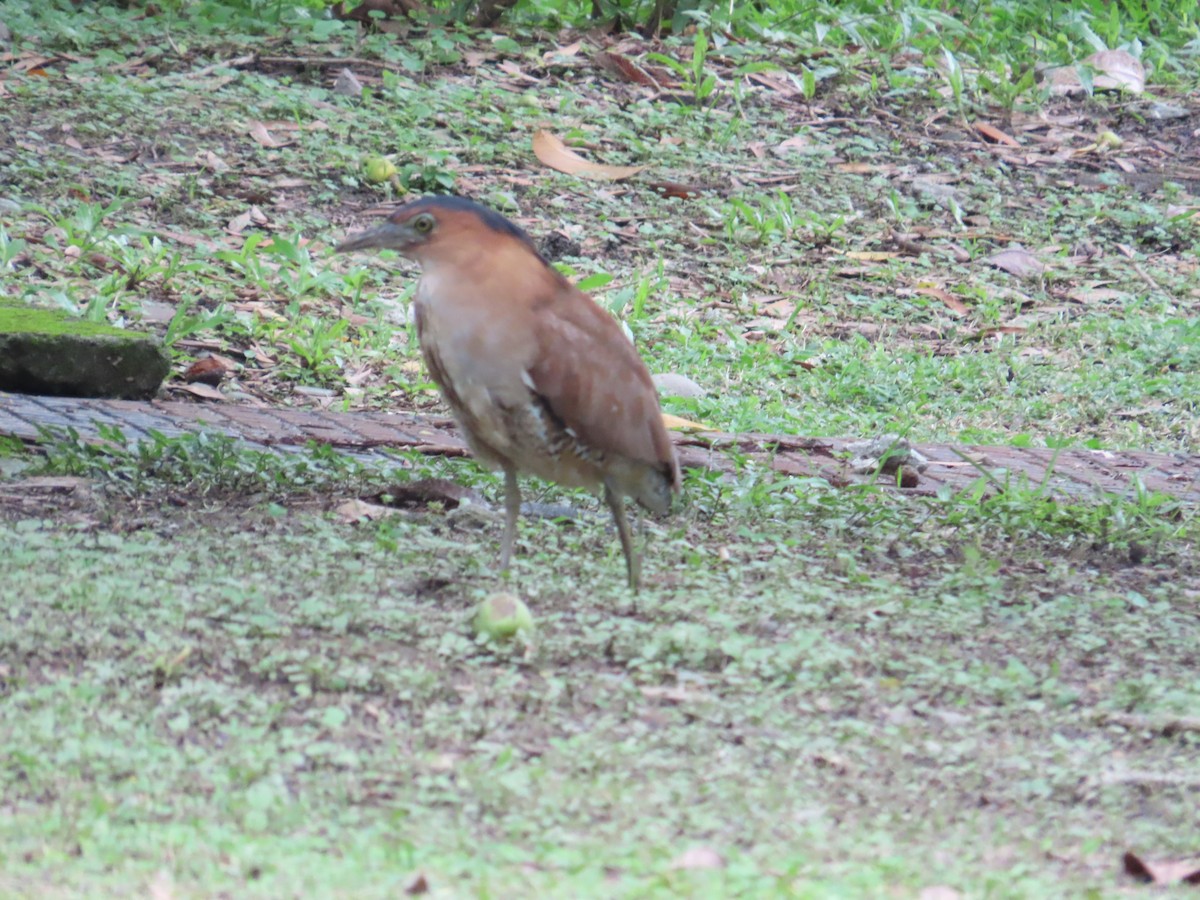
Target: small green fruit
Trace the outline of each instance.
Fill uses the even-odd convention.
[[[367,159],[364,166],[367,180],[373,183],[383,183],[397,174],[397,168],[387,157],[372,157]]]
[[[480,603],[475,615],[474,624],[477,632],[495,640],[506,640],[518,635],[528,635],[534,629],[534,621],[529,609],[523,601],[513,594],[505,592],[498,592],[490,595]]]

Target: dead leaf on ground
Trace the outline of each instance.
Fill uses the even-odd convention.
[[[483,507],[488,506],[481,495],[472,489],[447,479],[437,478],[423,478],[390,486],[377,494],[373,495],[371,499],[389,507],[405,507],[426,506],[432,503],[440,503],[447,509],[453,509],[463,504],[472,504]]]
[[[1083,62],[1095,69],[1094,88],[1102,90],[1111,90],[1124,89],[1136,94],[1144,93],[1146,73],[1144,65],[1128,51],[1117,49],[1099,51],[1086,58]]]
[[[760,304],[759,311],[767,316],[786,320],[790,318],[795,311],[796,307],[795,301],[786,295],[769,295],[759,298],[755,298],[755,302]]]
[[[619,166],[595,163],[585,159],[570,149],[556,136],[545,130],[538,130],[533,137],[533,150],[538,159],[548,167],[567,174],[602,180],[623,180],[644,170],[646,166]]]
[[[956,297],[945,290],[940,288],[919,288],[915,290],[915,294],[931,297],[941,301],[954,316],[965,316],[969,314],[969,309]]]
[[[993,142],[1015,147],[1020,146],[1019,142],[1011,136],[1004,132],[987,123],[981,122],[977,122],[973,125],[977,131],[986,138]]]
[[[722,855],[709,846],[697,846],[688,849],[672,860],[669,867],[674,870],[699,870],[722,869],[726,867],[726,862]]]
[[[404,888],[404,893],[411,896],[426,894],[430,889],[429,883],[426,875],[422,872],[418,872],[407,882]]]
[[[597,51],[592,58],[597,66],[607,73],[632,83],[654,88],[659,88],[656,79],[636,63],[624,55],[608,51]]]
[[[257,206],[253,206],[245,212],[231,220],[226,227],[226,231],[231,234],[240,236],[244,230],[253,224],[261,226],[266,225],[269,221],[268,217]]]
[[[185,370],[182,377],[186,383],[202,383],[216,388],[226,375],[236,369],[233,361],[220,356],[210,355],[194,362]]]
[[[662,373],[653,375],[652,378],[659,393],[665,396],[688,398],[695,398],[704,396],[706,392],[701,386],[691,379],[677,373]]]
[[[672,182],[656,182],[648,185],[654,192],[664,197],[682,199],[690,199],[699,196],[703,188]]]
[[[234,235],[240,235],[251,223],[251,217],[248,211],[237,216],[228,223],[226,227],[227,232]]]
[[[1181,883],[1195,885],[1200,885],[1200,860],[1195,859],[1175,861],[1171,860],[1151,862],[1143,859],[1130,850],[1123,855],[1123,863],[1125,872],[1136,879],[1145,883],[1160,885]]]
[[[576,41],[568,45],[544,52],[542,55],[543,62],[549,64],[559,61],[568,61],[577,56],[582,46],[582,41]]]
[[[167,869],[160,869],[154,875],[147,887],[148,894],[151,900],[173,900],[176,896],[172,874]]]
[[[276,139],[270,132],[265,124],[260,121],[251,121],[248,128],[248,132],[253,139],[261,146],[265,148],[279,148],[287,145],[288,142],[282,142]]]
[[[984,261],[990,265],[1021,278],[1031,278],[1041,276],[1045,270],[1045,265],[1026,249],[1016,245],[1000,251],[988,257]]]
[[[712,428],[701,423],[695,422],[667,413],[662,413],[661,417],[666,429],[685,432],[701,432],[712,431]]]
[[[808,152],[811,148],[811,140],[805,135],[798,134],[786,139],[771,149],[775,154],[782,156],[792,152]]]
[[[1127,292],[1105,287],[1079,287],[1071,290],[1067,293],[1067,297],[1076,302],[1083,304],[1110,302],[1124,302],[1130,298]]]
[[[333,90],[336,94],[353,98],[361,98],[364,89],[361,82],[350,68],[342,68],[336,78]]]
[[[841,172],[851,174],[890,174],[896,171],[896,167],[883,164],[879,164],[862,162],[844,162],[835,164],[833,168]]]
[[[875,262],[882,262],[900,258],[902,254],[890,251],[850,251],[843,254],[848,258],[862,261]]]
[[[197,160],[201,167],[218,174],[226,171],[231,167],[220,157],[210,150],[198,155]]]
[[[689,689],[678,686],[643,686],[638,689],[647,700],[659,700],[668,704],[682,704],[692,702],[712,700],[712,696],[702,691]]]
[[[1027,329],[1022,326],[998,326],[981,329],[968,339],[979,341],[992,337],[1004,335],[1018,335],[1026,333]]]
[[[204,383],[194,383],[192,384],[180,384],[171,386],[174,390],[183,391],[201,398],[221,402],[226,402],[230,399],[216,388]]]
[[[349,499],[335,507],[334,512],[341,520],[347,523],[355,523],[363,521],[373,521],[399,515],[398,510],[382,505],[369,503],[358,499]]]
[[[1134,94],[1144,93],[1146,72],[1144,66],[1136,57],[1124,50],[1103,50],[1088,56],[1081,64],[1093,70],[1093,89],[1098,90],[1112,90],[1125,89]],[[1063,66],[1050,70],[1047,79],[1051,94],[1066,96],[1082,94],[1085,90],[1077,66]]]
[[[943,885],[936,885],[923,888],[918,895],[918,900],[960,900],[962,894],[954,888]]]
[[[790,84],[781,77],[775,77],[766,73],[760,72],[748,73],[748,79],[772,90],[786,97],[791,97],[803,94],[798,88]]]
[[[531,83],[539,83],[540,79],[525,72],[515,63],[509,60],[503,60],[496,65],[498,69],[519,80]]]

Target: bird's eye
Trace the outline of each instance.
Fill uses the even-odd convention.
[[[432,216],[428,214],[421,214],[413,220],[412,226],[415,231],[420,234],[428,234],[433,230],[435,222]]]

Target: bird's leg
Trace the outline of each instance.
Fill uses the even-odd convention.
[[[506,515],[505,528],[502,540],[502,548],[500,564],[500,571],[506,571],[509,567],[514,545],[516,530],[521,504],[521,495],[516,469],[509,467],[505,467],[505,503]]]
[[[604,490],[604,499],[610,510],[617,528],[626,562],[630,589],[636,594],[639,590],[640,574],[640,561],[633,544],[632,532],[626,515],[624,503],[621,495],[614,491],[606,482]]]

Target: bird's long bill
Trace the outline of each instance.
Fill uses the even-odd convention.
[[[408,230],[403,226],[386,221],[376,226],[350,236],[336,246],[335,252],[342,253],[366,249],[399,249],[411,241],[411,236]]]

